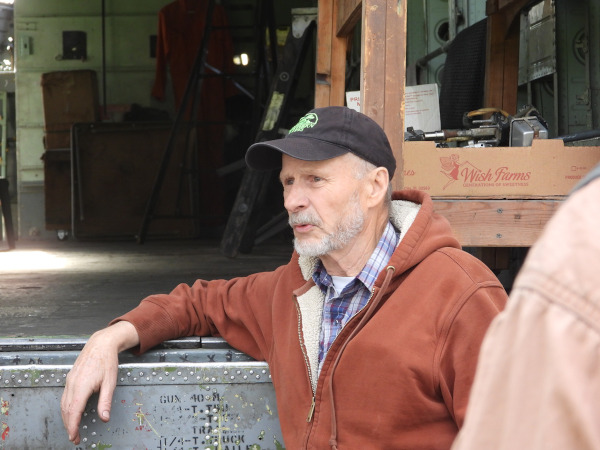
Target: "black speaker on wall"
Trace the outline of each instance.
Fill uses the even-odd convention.
[[[63,50],[62,59],[76,59],[85,60],[87,57],[87,40],[86,33],[82,31],[62,31],[63,45]]]

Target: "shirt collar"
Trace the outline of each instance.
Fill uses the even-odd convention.
[[[383,270],[390,259],[399,241],[399,233],[389,221],[388,221],[381,237],[376,247],[364,267],[355,279],[359,280],[367,289],[371,290],[379,273]],[[311,278],[324,293],[332,284],[331,276],[327,272],[320,259]]]

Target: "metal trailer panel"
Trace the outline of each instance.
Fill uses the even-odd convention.
[[[78,449],[209,449],[213,450],[284,449],[270,374],[267,365],[229,347],[222,340],[214,339],[204,342],[197,339],[172,341],[137,358],[127,352],[120,355],[118,379],[112,403],[111,420],[106,424],[99,419],[96,410],[97,394],[87,404],[80,427],[81,441]],[[67,375],[83,343],[64,340],[0,340],[0,449],[50,449],[73,448],[63,427],[60,411],[60,401]],[[196,343],[203,348],[193,348]]]

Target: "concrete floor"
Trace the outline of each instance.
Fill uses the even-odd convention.
[[[197,279],[229,278],[272,269],[287,262],[291,254],[292,244],[283,238],[277,237],[272,240],[255,247],[251,254],[243,254],[233,259],[225,257],[219,252],[219,240],[147,241],[142,245],[132,242],[82,242],[73,240],[63,241],[17,241],[17,249],[8,251],[0,251],[0,337],[79,336],[88,336],[95,330],[105,326],[111,319],[135,307],[141,299],[150,294],[168,292],[180,282],[191,283]],[[6,249],[5,242],[0,242],[0,250]]]

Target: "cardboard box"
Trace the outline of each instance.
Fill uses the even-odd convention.
[[[540,198],[559,197],[567,195],[577,182],[600,161],[600,147],[565,147],[562,140],[546,139],[536,139],[530,147],[436,148],[433,141],[405,142],[402,150],[404,162],[404,187],[427,191],[432,197],[459,198]]]
[[[44,145],[46,149],[70,149],[70,136],[72,125],[78,122],[94,122],[98,120],[99,103],[98,98],[98,86],[95,72],[91,70],[73,70],[43,73],[41,79],[44,115]]]

